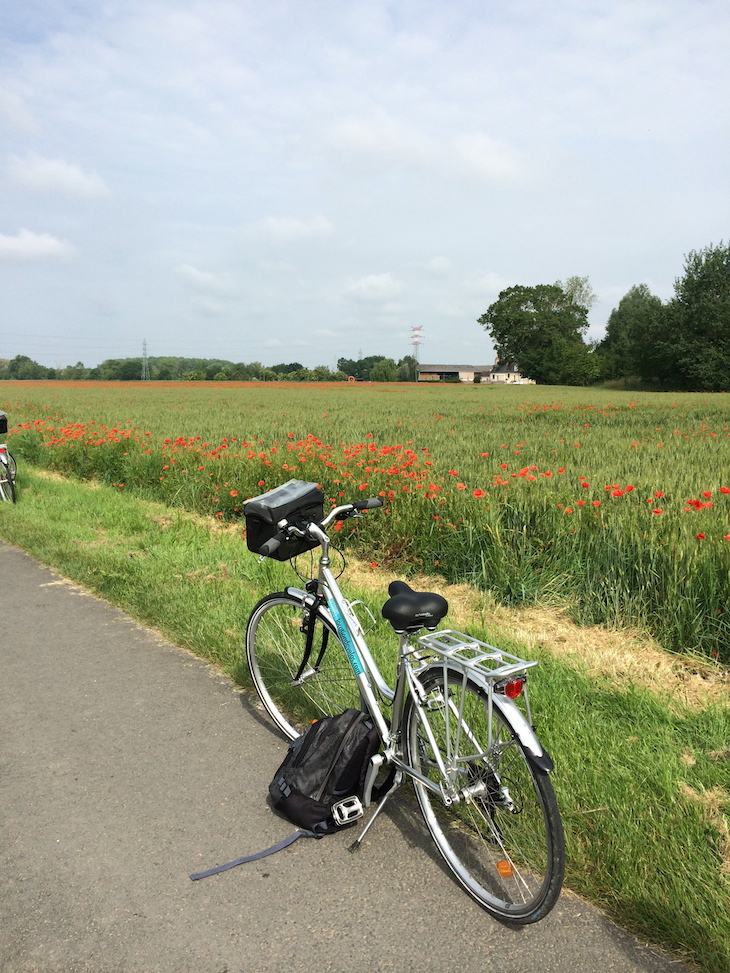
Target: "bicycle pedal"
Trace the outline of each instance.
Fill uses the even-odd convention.
[[[351,823],[362,817],[364,813],[363,805],[357,796],[344,799],[331,807],[331,812],[336,825],[343,826]]]

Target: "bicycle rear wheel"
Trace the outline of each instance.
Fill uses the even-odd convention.
[[[281,730],[291,739],[301,734],[313,720],[336,714],[348,708],[361,708],[360,693],[356,679],[336,630],[318,613],[313,621],[314,635],[310,657],[301,676],[297,679],[304,658],[306,637],[302,630],[304,609],[300,601],[284,593],[275,593],[264,598],[254,607],[248,622],[246,634],[247,661],[255,688],[268,713]]]
[[[437,785],[445,781],[439,760],[462,799],[448,804],[414,777],[414,787],[425,821],[443,858],[462,886],[484,909],[501,918],[525,925],[543,919],[558,899],[564,875],[564,836],[556,800],[549,775],[532,764],[508,722],[494,706],[490,716],[486,691],[457,671],[438,666],[421,678],[427,699],[421,706],[410,696],[404,716],[408,757],[412,767]],[[425,720],[433,737],[429,740]]]

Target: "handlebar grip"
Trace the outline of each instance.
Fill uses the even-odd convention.
[[[371,498],[354,502],[353,507],[358,510],[373,509],[383,506],[384,500],[379,497]]]
[[[264,557],[271,556],[281,545],[286,538],[285,532],[280,531],[260,546],[259,553]]]

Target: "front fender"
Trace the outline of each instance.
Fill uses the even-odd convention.
[[[304,604],[312,605],[315,599],[314,595],[294,586],[287,586],[284,593]],[[332,628],[337,631],[336,625],[326,602],[321,602],[319,609],[319,613]]]

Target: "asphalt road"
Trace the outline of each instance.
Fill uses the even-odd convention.
[[[0,543],[1,640],[0,649],[0,971],[10,973],[173,973],[439,971],[494,973],[679,973],[679,963],[641,945],[579,899],[565,893],[550,917],[535,926],[513,930],[492,919],[460,891],[442,867],[423,824],[405,794],[396,796],[355,855],[347,851],[353,832],[300,841],[275,856],[193,883],[189,874],[271,845],[293,829],[268,807],[266,788],[287,747],[249,697],[220,673],[13,548]]]

